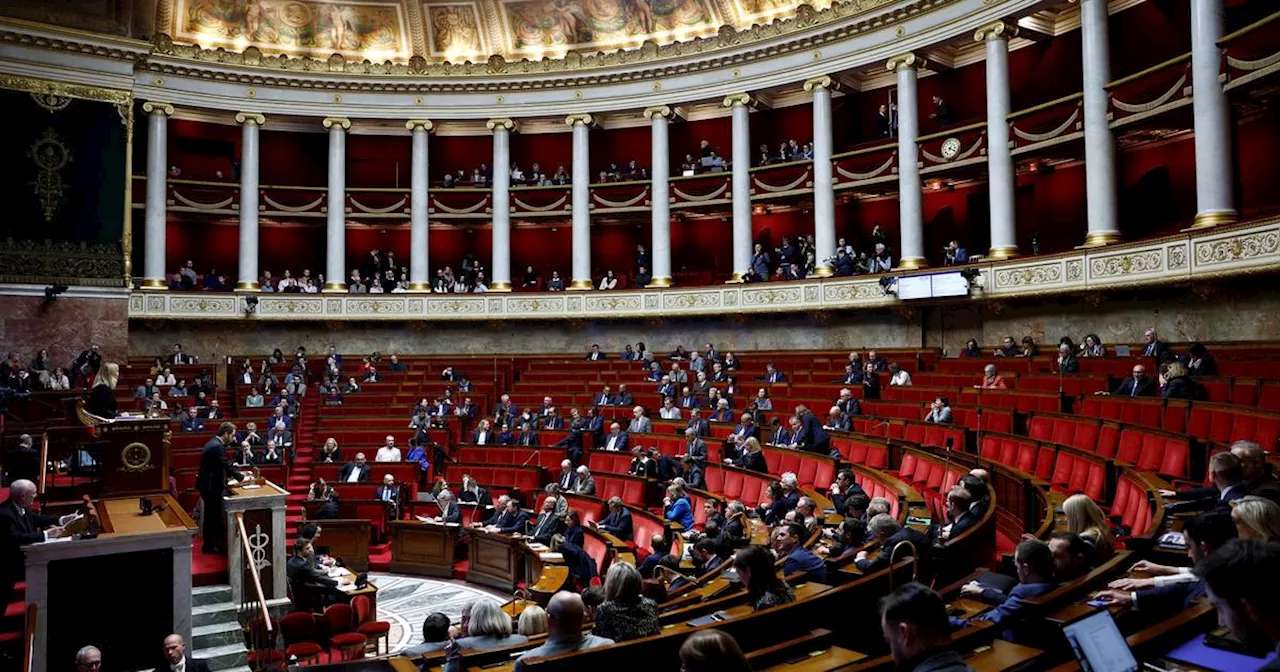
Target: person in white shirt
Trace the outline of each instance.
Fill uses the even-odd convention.
[[[473,435],[473,443],[480,445],[485,445],[494,443],[495,439],[488,420],[484,418],[479,424]]]
[[[682,419],[682,414],[680,409],[674,405],[674,399],[671,397],[664,397],[663,404],[660,410],[660,417],[664,420],[678,420]]]
[[[402,453],[394,444],[394,436],[387,435],[385,446],[379,448],[375,456],[375,462],[398,462],[402,461]]]
[[[888,367],[891,373],[890,386],[912,386],[912,381],[910,374],[906,371],[901,369],[895,362]]]
[[[170,368],[166,367],[160,375],[156,378],[155,384],[158,386],[170,387],[176,384],[176,379]]]
[[[277,286],[279,292],[284,292],[286,288],[296,286],[296,280],[291,276],[291,272],[286,269]]]
[[[598,287],[599,290],[611,290],[617,288],[618,280],[613,271],[609,270],[601,280]]]
[[[604,450],[615,451],[625,450],[627,447],[627,437],[621,433],[621,427],[619,423],[613,422],[610,426],[610,433],[606,440]]]

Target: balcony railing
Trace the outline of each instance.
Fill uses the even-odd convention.
[[[1110,95],[1110,111],[1113,127],[1147,118],[1191,103],[1190,70],[1191,53],[1186,53],[1107,84],[1106,88]]]
[[[1280,67],[1280,24],[1280,12],[1276,12],[1252,24],[1223,37],[1218,43],[1223,52],[1223,70],[1224,88],[1228,90],[1275,73]]]

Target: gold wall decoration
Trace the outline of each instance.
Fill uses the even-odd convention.
[[[59,95],[53,93],[39,92],[32,91],[30,94],[34,102],[49,113],[53,113],[66,108],[72,101],[72,97]]]
[[[0,75],[0,89],[5,89],[40,94],[47,97],[74,98],[119,104],[132,102],[132,92],[125,90],[98,87],[12,75]]]
[[[35,178],[31,184],[42,205],[45,221],[50,223],[54,220],[65,193],[66,186],[62,179],[62,171],[72,160],[71,153],[60,137],[51,127],[29,148],[28,154],[35,166]]]
[[[291,54],[337,54],[379,62],[387,60],[406,60],[411,56],[410,39],[403,3],[396,1],[323,2],[315,0],[245,0],[241,2],[229,2],[225,0],[174,0],[172,36],[175,40],[198,44],[205,47],[244,50],[252,45],[264,51]]]

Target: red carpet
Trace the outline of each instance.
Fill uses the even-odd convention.
[[[389,571],[389,566],[392,559],[392,555],[389,543],[371,545],[369,548],[369,571],[385,572]]]
[[[199,538],[195,538],[192,550],[192,587],[225,584],[229,583],[227,557],[222,555],[211,555],[201,552]]]
[[[463,560],[455,563],[453,569],[453,578],[460,581],[465,581],[467,577],[469,569],[469,560]]]

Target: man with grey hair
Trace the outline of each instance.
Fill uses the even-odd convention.
[[[206,661],[192,658],[187,655],[185,642],[182,636],[178,634],[171,634],[163,640],[163,649],[166,666],[157,668],[157,672],[163,672],[167,669],[171,672],[210,672]]]
[[[545,644],[525,652],[516,660],[515,671],[520,672],[526,659],[543,658],[565,653],[600,647],[614,644],[614,640],[582,633],[585,609],[581,598],[578,594],[565,591],[561,591],[554,594],[547,607],[547,639]]]
[[[15,447],[6,452],[3,463],[4,476],[3,483],[12,483],[18,480],[29,480],[34,482],[39,476],[39,453],[33,446],[33,439],[30,434],[21,434]]]
[[[77,672],[97,672],[100,668],[102,660],[101,652],[96,646],[89,645],[81,648],[76,655],[76,666]]]
[[[632,434],[636,433],[645,434],[651,433],[652,428],[651,421],[646,415],[644,407],[638,405],[633,408],[633,417],[627,429],[628,433]]]
[[[610,534],[623,541],[631,541],[633,537],[633,524],[631,514],[620,497],[614,496],[609,499],[607,504],[609,512],[604,518],[597,523],[593,523],[593,526],[602,531]]]
[[[895,560],[914,555],[920,564],[919,571],[921,577],[928,577],[923,567],[930,548],[928,540],[922,533],[909,527],[900,526],[897,520],[887,513],[882,513],[870,518],[867,527],[868,537],[879,542],[879,552],[873,557],[866,551],[859,551],[855,557],[855,564],[859,570],[866,574],[889,567],[891,555]],[[898,544],[909,543],[914,550],[910,552],[907,547],[895,550]]]
[[[64,530],[60,526],[73,516],[65,516],[61,519],[36,513],[31,508],[37,493],[37,486],[31,480],[19,479],[11,484],[9,498],[0,505],[0,604],[7,605],[12,601],[14,583],[25,578],[25,564],[22,547],[62,536]]]
[[[1229,451],[1238,461],[1243,482],[1230,488],[1232,496],[1236,495],[1237,489],[1242,494],[1254,495],[1265,498],[1280,504],[1280,486],[1266,459],[1266,454],[1258,443],[1246,440],[1233,442]],[[1160,494],[1166,498],[1182,502],[1176,507],[1181,510],[1196,510],[1212,508],[1215,500],[1223,498],[1223,494],[1218,485],[1212,484],[1179,491],[1161,490]],[[1215,467],[1214,460],[1216,459],[1225,466],[1227,459],[1218,457],[1224,453],[1218,453],[1209,460],[1211,470]]]
[[[697,428],[690,427],[685,430],[686,446],[686,450],[681,454],[676,456],[677,459],[682,459],[687,456],[691,458],[699,467],[704,467],[707,457],[707,446],[704,440],[700,438]]]

